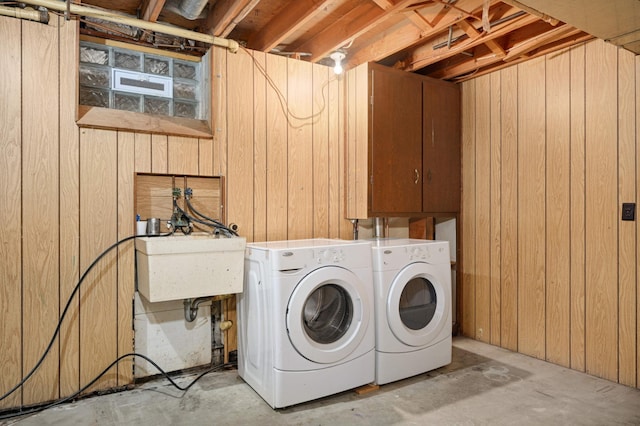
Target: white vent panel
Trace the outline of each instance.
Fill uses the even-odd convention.
[[[120,91],[146,95],[150,95],[167,98],[172,98],[172,78],[137,72],[113,68],[112,71],[112,89]]]

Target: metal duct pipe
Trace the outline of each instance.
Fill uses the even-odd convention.
[[[49,22],[49,15],[47,11],[41,10],[35,10],[31,8],[25,9],[14,7],[0,6],[0,15],[12,17],[20,19],[25,19],[40,22],[46,24]]]
[[[52,0],[24,0],[23,3],[39,6],[58,11],[66,12],[68,4],[71,14],[99,18],[107,21],[125,24],[139,28],[185,38],[227,48],[233,53],[237,52],[239,45],[235,40],[226,39],[162,24],[119,15],[111,12],[80,5]]]
[[[178,7],[181,15],[187,19],[192,20],[198,19],[208,2],[208,0],[182,0]]]
[[[189,20],[193,20],[205,18],[202,13],[208,2],[208,0],[167,0],[163,7],[164,10],[177,14]]]
[[[375,217],[374,220],[374,233],[373,237],[376,238],[384,238],[386,237],[384,224],[384,219],[380,217]]]

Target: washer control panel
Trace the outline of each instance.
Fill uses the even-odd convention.
[[[321,249],[316,251],[316,258],[318,264],[334,264],[344,262],[346,257],[344,252],[342,248],[332,247],[331,248]]]

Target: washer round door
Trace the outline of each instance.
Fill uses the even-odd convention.
[[[389,290],[386,309],[389,327],[396,338],[401,342],[409,346],[419,347],[431,343],[440,333],[445,325],[448,311],[447,290],[440,281],[428,272],[429,265],[424,263],[414,263],[405,267],[394,279]]]
[[[368,311],[371,307],[367,294],[363,293],[362,289],[366,288],[354,273],[341,267],[327,266],[312,271],[297,284],[288,302],[286,317],[287,332],[292,345],[300,355],[313,362],[320,363],[335,363],[347,357],[357,349],[367,331],[369,315]]]

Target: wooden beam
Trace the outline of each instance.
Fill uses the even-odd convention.
[[[456,24],[472,39],[476,39],[482,37],[482,33],[481,33],[473,26],[465,20],[461,20]],[[505,50],[493,39],[488,39],[485,43],[490,50],[500,57],[504,57],[506,54]]]
[[[422,15],[415,10],[408,10],[403,13],[407,19],[418,28],[422,30],[427,30],[433,27]],[[388,0],[373,0],[382,10],[387,10],[394,6],[392,2]]]
[[[289,50],[300,52],[307,52],[311,53],[310,62],[316,62],[326,57],[333,51],[343,46],[353,39],[365,33],[375,27],[394,14],[400,12],[404,9],[412,4],[416,0],[400,0],[389,9],[383,10],[376,5],[366,2],[359,5],[339,19],[335,21],[313,38],[299,45],[290,46]]]
[[[483,34],[476,38],[470,38],[464,41],[457,43],[449,49],[443,48],[436,50],[433,49],[433,45],[423,45],[411,52],[406,64],[403,69],[407,71],[414,71],[458,54],[469,49],[486,43],[491,40],[501,37],[518,29],[533,23],[539,21],[539,18],[529,15],[522,15],[522,16],[493,27],[489,34]]]
[[[311,19],[325,8],[329,4],[334,0],[299,0],[297,1],[288,3],[285,8],[266,24],[262,30],[252,35],[248,40],[247,47],[256,50],[268,52],[279,44],[285,39],[304,25]]]
[[[595,38],[585,32],[581,32],[575,36],[564,39],[543,47],[527,56],[521,56],[507,63],[502,59],[495,57],[484,56],[476,60],[472,59],[428,74],[430,77],[447,80],[456,80],[456,82],[460,82],[496,71],[509,66],[545,55]]]
[[[413,25],[405,25],[397,28],[391,31],[374,41],[366,44],[361,49],[351,52],[347,56],[347,62],[345,68],[351,68],[361,63],[380,60],[400,51],[424,42],[440,33],[444,32],[450,26],[462,20],[466,19],[466,14],[458,12],[454,13],[446,13],[454,10],[450,8],[446,9],[440,5],[431,7],[432,11],[425,9],[421,10],[420,15],[430,17],[430,19],[422,18],[434,25],[426,30]],[[458,6],[463,7],[467,10],[474,12],[481,10],[483,4],[483,0],[459,0]]]
[[[144,0],[142,5],[141,12],[141,19],[152,22],[156,22],[165,4],[166,0]]]
[[[509,49],[509,52],[504,59],[505,63],[511,61],[536,49],[549,43],[550,41],[557,40],[580,33],[582,31],[566,24],[564,24],[535,37],[530,38],[523,42]]]
[[[214,3],[212,10],[210,10],[204,27],[204,31],[210,34],[220,37],[226,37],[231,31],[259,2],[259,0],[221,0]]]

